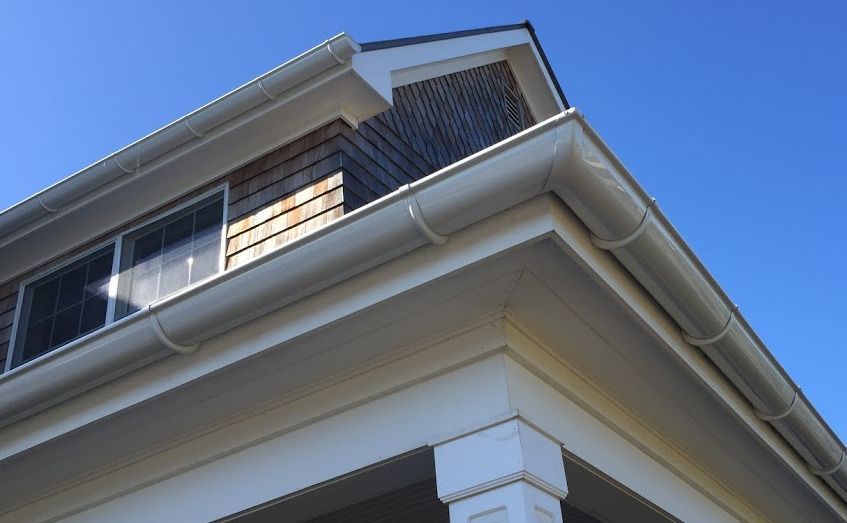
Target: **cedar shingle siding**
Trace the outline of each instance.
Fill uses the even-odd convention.
[[[0,286],[0,368],[2,372],[11,335],[19,286],[22,281],[164,212],[168,209],[225,182],[229,184],[226,269],[236,267],[310,232],[349,212],[412,182],[498,142],[534,124],[535,120],[507,63],[499,62],[395,88],[393,93],[394,107],[352,128],[340,120],[332,122],[160,208],[120,226],[83,246]]]

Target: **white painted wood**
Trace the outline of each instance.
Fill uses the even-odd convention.
[[[559,444],[517,417],[482,429],[435,446],[436,478],[439,498],[450,506],[451,522],[500,523],[561,523],[562,519],[559,501],[567,496],[567,483]]]
[[[450,504],[449,508],[451,523],[562,523],[561,505],[558,498],[525,481],[518,481],[485,491],[477,495],[461,499]]]
[[[526,480],[537,481],[564,499],[568,491],[559,444],[519,419],[513,419],[443,443],[435,447],[438,492],[441,499],[449,502],[490,488],[499,483]]]

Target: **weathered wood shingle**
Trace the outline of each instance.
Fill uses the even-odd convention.
[[[363,122],[355,130],[341,120],[331,122],[239,168],[223,177],[175,198],[172,202],[143,216],[135,218],[73,251],[59,255],[55,260],[0,286],[0,366],[7,353],[20,283],[26,278],[55,266],[72,257],[225,182],[229,185],[225,257],[227,270],[245,264],[401,187],[496,143],[535,123],[507,62],[499,62],[393,89],[394,107]]]

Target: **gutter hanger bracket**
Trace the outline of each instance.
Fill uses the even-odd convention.
[[[448,237],[437,232],[428,224],[424,217],[418,201],[408,184],[402,189],[407,191],[406,201],[409,213],[417,229],[432,243],[438,245],[443,245],[447,243]]]
[[[58,208],[53,208],[49,206],[44,202],[43,197],[39,196],[38,201],[42,208],[49,213],[54,213],[58,211]]]
[[[269,92],[264,85],[263,80],[257,80],[257,85],[261,91],[268,99],[270,101],[274,100],[276,97]]]
[[[706,338],[699,338],[693,337],[681,330],[681,334],[684,340],[691,345],[701,347],[715,344],[719,342],[729,331],[736,317],[736,314],[739,308],[736,304],[730,312],[730,316],[722,330],[714,336]]]
[[[186,119],[183,120],[186,127],[189,131],[193,135],[198,138],[203,138],[205,134],[198,131],[191,125],[191,124],[187,117]]]
[[[597,237],[593,232],[589,232],[591,242],[597,247],[606,250],[611,250],[623,248],[639,238],[646,228],[651,214],[651,210],[656,204],[656,199],[652,197],[640,222],[632,232],[624,237],[616,240],[608,240]]]
[[[341,59],[335,51],[332,45],[332,41],[327,39],[326,44],[326,48],[330,55],[340,64],[344,64],[346,62],[342,59]]]
[[[765,414],[760,412],[756,410],[755,413],[757,417],[765,421],[771,422],[775,421],[780,420],[788,416],[792,413],[795,406],[798,402],[799,392],[795,391],[791,402],[789,406],[781,413],[775,415]]]
[[[148,305],[149,314],[149,320],[153,330],[157,338],[163,345],[177,353],[184,354],[189,354],[195,352],[201,343],[199,343],[192,345],[185,345],[179,344],[171,340],[164,331],[152,306]]]
[[[120,170],[127,174],[132,174],[136,171],[135,170],[129,169],[123,166],[123,165],[120,161],[117,155],[116,154],[113,158],[116,164]]]
[[[808,468],[811,473],[818,476],[831,475],[838,471],[845,462],[845,452],[842,448],[841,456],[836,465],[829,469],[818,469],[809,465]]]

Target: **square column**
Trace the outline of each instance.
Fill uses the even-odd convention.
[[[568,493],[561,449],[558,443],[520,419],[513,419],[471,433],[435,446],[436,481],[439,498],[449,506],[451,523],[562,523],[560,502]]]

